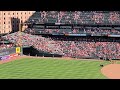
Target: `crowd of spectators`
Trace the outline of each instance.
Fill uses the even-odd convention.
[[[78,24],[120,24],[120,12],[118,11],[42,11],[34,13],[34,15],[30,18],[28,22],[43,23],[60,23],[73,24],[71,23]]]
[[[51,37],[49,36],[45,37],[38,35],[40,36],[34,35],[32,35],[25,33],[22,32],[21,35],[22,45],[25,46],[32,46],[38,50],[50,53],[51,54],[58,54],[66,57],[83,58],[101,58],[105,59],[107,58],[112,59],[116,59],[120,58],[120,40],[105,38],[100,38],[88,37],[90,38],[80,37],[73,38],[67,37]],[[4,38],[9,40],[10,41],[14,43],[18,40],[19,36],[19,32],[18,32],[4,36]]]
[[[24,46],[32,46],[34,44],[30,43],[34,40],[35,37],[36,39],[36,36],[32,36],[32,35],[21,32],[14,32],[16,33],[9,34],[5,36],[2,37],[4,38],[15,44],[22,44]]]
[[[0,37],[0,50],[7,49],[14,47],[14,44],[10,43],[4,43],[5,40],[4,39]]]
[[[65,38],[56,38],[54,37],[50,39],[54,40],[58,45],[58,46],[62,47],[60,48],[64,56],[68,57],[85,58],[100,58],[107,59],[105,58],[113,59],[120,58],[120,44],[119,42],[115,42],[115,39],[113,43],[111,39],[111,43],[110,41],[109,43],[107,39],[104,39],[104,43],[103,40],[100,39],[96,40],[95,39],[91,37],[90,39],[90,36],[88,40],[88,38],[81,38],[83,37],[75,38],[71,38],[65,37],[67,38],[63,37]]]
[[[111,38],[105,38],[101,37],[97,38],[93,37],[75,37],[73,38],[65,36],[63,37],[49,37],[51,36],[44,37],[40,35],[39,36],[35,35],[31,35],[34,34],[38,33],[43,34],[75,34],[88,33],[94,35],[101,34],[105,34],[120,35],[120,29],[110,28],[106,28],[88,27],[82,27],[78,29],[77,28],[71,29],[44,29],[28,28],[25,30],[25,34],[24,32],[17,32],[10,34],[8,34],[2,37],[3,38],[10,41],[11,43],[15,43],[13,44],[6,44],[4,43],[0,44],[0,50],[13,47],[15,45],[20,44],[23,46],[32,46],[36,49],[40,51],[43,51],[52,54],[58,54],[66,57],[81,58],[100,58],[107,59],[105,58],[112,59],[120,59],[120,41],[119,39]],[[28,22],[41,23],[55,23],[74,24],[98,24],[105,25],[109,24],[114,25],[119,25],[120,23],[120,12],[118,11],[41,11],[34,13],[34,14],[28,21]],[[1,42],[1,37],[0,40]]]
[[[29,33],[36,34],[75,34],[88,33],[94,35],[98,34],[97,35],[105,34],[110,35],[108,34],[115,35],[120,35],[120,29],[110,28],[109,29],[104,27],[104,28],[90,27],[82,28],[82,27],[78,29],[43,29],[29,28],[26,29],[25,32],[31,34]]]
[[[14,47],[14,44],[0,44],[0,50],[7,49]]]

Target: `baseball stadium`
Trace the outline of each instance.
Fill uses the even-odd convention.
[[[10,32],[5,34],[0,34],[0,79],[120,79],[120,11],[37,11],[25,21],[19,24],[19,30],[14,32]],[[27,27],[23,31],[22,27]]]

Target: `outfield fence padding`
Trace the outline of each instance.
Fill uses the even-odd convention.
[[[0,50],[0,60],[8,60],[15,57],[19,55],[21,51],[20,48],[21,47],[14,47],[12,48]]]

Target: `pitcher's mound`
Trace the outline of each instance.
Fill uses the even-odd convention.
[[[109,78],[110,79],[120,79],[120,64],[111,64],[104,66],[101,70],[102,74]]]

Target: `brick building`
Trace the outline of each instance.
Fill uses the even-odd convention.
[[[36,11],[0,11],[0,33],[3,33],[1,34],[5,33],[14,32],[19,30],[19,24],[24,22]],[[23,30],[27,27],[23,27],[22,30]]]

